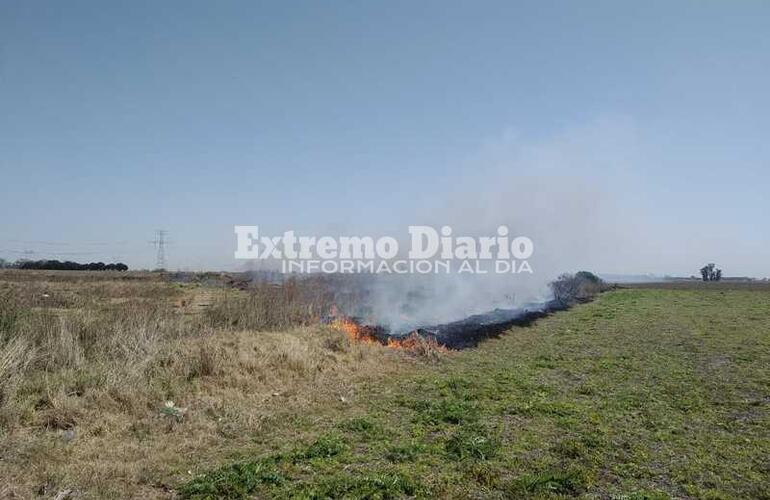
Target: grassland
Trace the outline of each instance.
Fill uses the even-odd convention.
[[[48,327],[61,337],[62,316],[89,314],[113,339],[165,325],[151,345],[133,358],[107,341],[109,348],[83,349],[79,362],[30,358],[23,367],[5,368],[7,374],[22,374],[6,385],[0,450],[1,493],[23,497],[69,489],[81,496],[372,498],[415,497],[496,498],[770,498],[770,290],[746,290],[721,287],[690,289],[619,289],[601,295],[597,300],[551,316],[473,349],[425,359],[378,346],[351,343],[341,334],[313,324],[276,331],[261,331],[287,316],[243,315],[236,302],[260,300],[252,295],[213,299],[213,314],[187,314],[180,303],[194,304],[196,296],[221,292],[151,281],[131,292],[128,302],[114,302],[118,280],[96,294],[77,293],[84,283],[65,282],[39,288],[61,286],[73,294],[66,313],[42,311],[58,319]],[[25,347],[41,355],[46,347],[29,317],[13,330],[34,339]],[[127,319],[108,319],[135,306],[131,329],[115,330]],[[92,345],[81,324],[77,338],[82,347]],[[290,321],[306,321],[294,307]],[[11,352],[14,344],[6,339],[3,353]],[[160,309],[141,316],[148,306]]]
[[[326,307],[313,289],[259,287],[251,293],[193,283],[176,285],[149,273],[66,273],[6,271],[0,274],[0,498],[52,497],[66,491],[80,498],[169,497],[200,463],[223,461],[235,450],[252,450],[253,441],[284,415],[349,396],[358,379],[371,373],[394,373],[402,367],[397,353],[365,344],[352,344],[343,333],[318,324],[318,308]]]

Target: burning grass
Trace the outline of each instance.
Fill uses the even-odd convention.
[[[399,338],[392,337],[388,339],[386,345],[391,348],[400,350],[404,350],[416,355],[426,358],[432,358],[436,359],[449,352],[448,348],[440,344],[434,338],[421,335],[416,332],[412,332],[409,334]]]
[[[382,345],[390,349],[402,351],[421,358],[436,361],[440,360],[442,356],[449,353],[449,349],[437,342],[434,338],[422,335],[416,332],[412,332],[406,335],[398,337],[385,334],[382,330],[374,326],[362,325],[350,318],[344,317],[336,317],[329,322],[331,328],[345,333],[351,342]]]

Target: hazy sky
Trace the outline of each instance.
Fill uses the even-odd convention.
[[[476,210],[505,221],[512,211],[545,234],[566,231],[568,238],[543,237],[546,254],[571,253],[582,240],[580,257],[564,262],[605,272],[693,274],[705,261],[716,261],[730,274],[770,275],[770,91],[770,3],[765,1],[557,2],[142,2],[0,1],[0,257],[16,259],[27,249],[39,257],[67,257],[76,260],[122,260],[132,266],[152,266],[155,256],[150,241],[156,228],[168,229],[174,244],[168,249],[170,268],[233,268],[234,224],[257,224],[270,231],[353,228],[371,232],[429,221],[454,223],[459,211],[472,221]],[[582,207],[575,223],[573,206]]]

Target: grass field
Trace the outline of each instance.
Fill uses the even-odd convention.
[[[593,302],[544,318],[473,349],[425,359],[379,346],[351,344],[337,332],[313,325],[272,332],[227,324],[231,301],[214,315],[186,314],[173,306],[201,290],[149,281],[145,289],[151,303],[170,303],[163,323],[169,331],[153,345],[161,354],[144,354],[139,368],[110,365],[126,354],[84,350],[79,362],[43,363],[35,357],[15,380],[4,401],[0,454],[0,494],[24,497],[70,490],[82,496],[369,498],[416,497],[493,498],[770,498],[770,289],[733,289],[726,287],[687,289],[638,288],[609,291]],[[78,285],[56,284],[73,293],[69,305],[96,315],[127,306],[106,290],[86,304],[79,300]]]

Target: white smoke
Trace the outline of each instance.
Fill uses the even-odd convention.
[[[506,225],[514,236],[522,235],[531,238],[535,245],[534,255],[529,260],[533,274],[474,274],[378,276],[373,284],[371,303],[373,320],[396,330],[422,325],[448,322],[497,308],[519,308],[551,299],[548,283],[562,273],[581,270],[610,271],[621,268],[629,252],[643,240],[644,231],[640,224],[631,220],[622,202],[624,193],[603,191],[602,186],[632,184],[631,159],[635,150],[635,133],[629,121],[622,118],[607,118],[543,141],[525,141],[509,131],[484,147],[480,154],[468,161],[466,173],[459,178],[451,192],[435,198],[431,207],[403,225],[423,224],[435,227],[450,225],[455,236],[494,236],[497,226]],[[609,176],[614,178],[612,183],[605,182]]]

